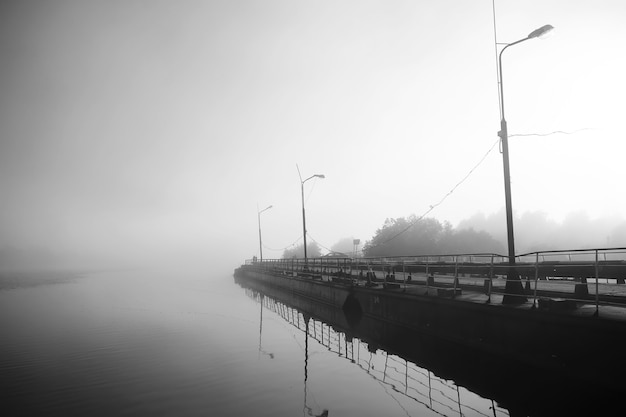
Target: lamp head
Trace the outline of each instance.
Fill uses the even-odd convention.
[[[553,30],[554,28],[553,26],[548,24],[541,27],[535,30],[528,35],[528,39],[530,39],[544,36],[545,35],[549,32]]]
[[[325,175],[323,174],[316,174],[315,177],[316,177],[324,179],[325,177]]]

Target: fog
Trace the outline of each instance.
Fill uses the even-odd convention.
[[[583,211],[569,213],[562,221],[553,220],[544,212],[526,212],[521,215],[514,217],[514,224],[516,251],[519,254],[527,252],[568,249],[606,248],[611,247],[626,247],[626,222],[621,216],[592,218]],[[505,210],[488,215],[481,212],[460,222],[457,228],[472,228],[476,230],[484,230],[498,240],[506,244],[507,236]]]
[[[125,266],[186,265],[231,268],[259,253],[258,207],[274,206],[261,215],[264,258],[280,257],[286,249],[302,243],[302,189],[305,195],[308,237],[326,251],[345,236],[368,241],[387,218],[427,215],[457,226],[485,230],[500,240],[504,237],[502,160],[496,141],[500,124],[494,42],[514,42],[546,23],[557,28],[547,39],[530,40],[507,51],[504,58],[507,119],[509,123],[513,199],[517,250],[625,245],[622,155],[626,63],[619,53],[626,39],[626,6],[618,0],[572,3],[564,0],[528,1],[518,5],[496,1],[497,40],[491,1],[396,2],[386,3],[353,1],[298,3],[286,1],[87,2],[68,0],[50,2],[3,1],[0,7],[0,257],[3,265]],[[326,177],[300,184],[296,163],[306,178],[317,173]]]

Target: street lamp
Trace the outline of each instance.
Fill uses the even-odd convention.
[[[509,269],[507,277],[506,288],[503,303],[515,303],[525,301],[525,297],[519,297],[523,293],[523,289],[515,268],[515,253],[511,193],[507,123],[505,117],[502,69],[502,53],[509,47],[518,44],[527,40],[539,37],[544,35],[554,28],[550,25],[545,25],[530,33],[527,37],[506,45],[500,52],[498,61],[499,77],[500,110],[501,120],[501,130],[497,133],[501,139],[504,171],[505,198],[508,244]]]
[[[259,235],[259,239],[260,259],[261,263],[263,259],[262,250],[262,243],[261,224],[261,219],[260,215],[265,211],[272,208],[273,206],[271,205],[266,208],[260,211],[258,211],[258,219]],[[258,204],[257,206],[257,211],[258,209]]]
[[[301,182],[302,209],[303,229],[303,236],[304,252],[305,268],[308,264],[307,252],[306,229],[305,209],[304,198],[304,183],[309,180],[313,178],[320,178],[324,179],[326,175],[320,174],[316,174],[309,177],[304,180],[302,180],[299,169],[298,167],[298,171]]]

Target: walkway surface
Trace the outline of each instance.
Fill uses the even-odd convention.
[[[590,282],[586,283],[588,295],[584,296],[576,295],[575,287],[585,285],[571,280],[539,280],[537,284],[537,290],[535,294],[535,281],[522,281],[526,292],[527,301],[513,307],[517,309],[529,309],[540,308],[575,316],[586,317],[593,317],[597,312],[599,317],[612,320],[618,320],[626,322],[626,285],[621,285],[603,282]],[[408,275],[404,276],[401,272],[395,276],[395,285],[387,286],[382,280],[378,280],[371,288],[420,295],[453,297],[454,291],[454,277],[449,275],[434,275],[434,285],[427,285],[427,275],[413,275],[410,282],[406,282]],[[502,305],[506,283],[505,279],[493,279],[491,294],[488,294],[484,278],[472,277],[459,277],[455,300],[483,304]],[[596,287],[598,295],[598,302],[596,305]],[[358,281],[360,285],[365,285],[365,281]]]

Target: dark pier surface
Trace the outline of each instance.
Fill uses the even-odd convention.
[[[528,280],[522,280],[526,301],[511,306],[520,310],[530,310],[537,309],[544,310],[581,317],[594,317],[626,321],[626,285],[598,283],[598,302],[596,306],[596,283],[579,283],[566,279],[553,278],[552,280],[537,281],[537,290],[535,291],[535,282]],[[502,305],[505,293],[506,279],[495,279],[491,281],[491,292],[489,292],[484,279],[472,277],[459,277],[457,283],[455,292],[454,277],[432,274],[433,285],[427,285],[428,276],[412,276],[411,282],[396,282],[397,286],[391,286],[386,282],[376,283],[372,288],[409,294],[443,297],[449,297],[462,302],[470,302],[478,304],[487,304]],[[581,286],[587,289],[581,291]]]

